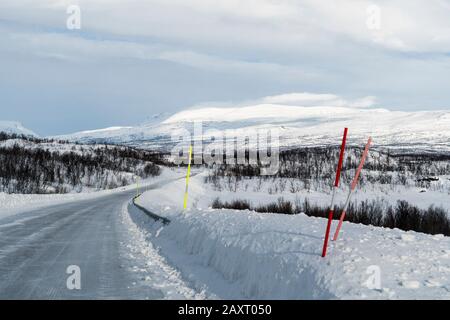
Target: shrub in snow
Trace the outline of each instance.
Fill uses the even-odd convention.
[[[411,230],[424,233],[433,234],[442,234],[450,236],[450,219],[447,212],[442,208],[437,208],[431,205],[428,209],[424,210],[410,204],[406,200],[398,201],[395,207],[389,206],[381,201],[372,200],[372,201],[365,200],[360,202],[359,204],[355,202],[350,204],[346,216],[346,221],[360,224],[391,228],[397,228],[406,231]],[[235,200],[231,202],[222,202],[217,197],[212,204],[212,208],[217,209],[222,209],[251,210],[262,213],[295,214],[302,212],[309,216],[320,217],[324,218],[328,216],[329,208],[313,204],[306,198],[303,203],[297,202],[295,205],[290,201],[280,198],[275,202],[259,206],[251,206],[248,200]],[[334,219],[339,219],[342,208],[337,207],[334,213]]]

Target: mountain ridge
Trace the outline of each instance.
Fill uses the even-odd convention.
[[[382,108],[359,108],[336,106],[317,106],[309,107],[275,104],[258,104],[231,108],[205,107],[180,111],[159,121],[154,121],[136,126],[119,129],[98,131],[88,134],[82,132],[56,137],[73,141],[90,142],[104,142],[131,145],[137,147],[163,149],[167,150],[179,141],[171,141],[172,135],[180,135],[188,132],[192,135],[194,122],[201,121],[203,125],[203,131],[211,129],[231,133],[237,136],[260,130],[278,130],[280,134],[280,143],[281,147],[307,146],[338,143],[343,127],[349,127],[349,143],[358,144],[363,144],[369,136],[373,136],[375,146],[391,148],[399,148],[429,150],[450,152],[450,111],[392,111]]]

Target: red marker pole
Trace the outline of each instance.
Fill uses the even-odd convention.
[[[333,238],[333,241],[336,241],[338,237],[342,224],[346,214],[346,211],[348,207],[351,197],[352,194],[356,187],[360,173],[367,157],[372,139],[370,136],[366,145],[359,165],[356,171],[356,173],[351,185],[349,193],[340,217],[340,219]]]
[[[340,150],[340,154],[337,168],[332,197],[330,207],[327,225],[324,241],[322,253],[322,257],[326,256],[327,247],[328,243],[330,230],[334,211],[334,202],[336,191],[338,187],[339,183],[340,175],[341,170],[344,156],[346,140],[348,129],[349,128],[345,128]]]

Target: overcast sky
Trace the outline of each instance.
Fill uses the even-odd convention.
[[[164,112],[171,113],[205,101],[234,101],[251,100],[266,96],[296,92],[329,93],[349,99],[374,96],[377,106],[398,110],[450,109],[450,1],[442,0],[337,1],[327,0],[89,0],[0,0],[0,120],[16,120],[41,135],[51,135],[110,126],[140,124],[153,114]],[[67,26],[67,7],[73,4],[79,5],[81,12],[81,29],[69,30]]]

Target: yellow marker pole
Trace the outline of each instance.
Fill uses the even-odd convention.
[[[136,180],[136,197],[135,201],[137,202],[137,196],[138,198],[140,194],[139,189],[139,178],[137,175]]]
[[[190,170],[192,157],[192,145],[190,145],[189,152],[188,168],[186,178],[186,184],[185,189],[184,200],[183,209],[186,209],[187,205],[188,193],[188,187],[190,174]]]

